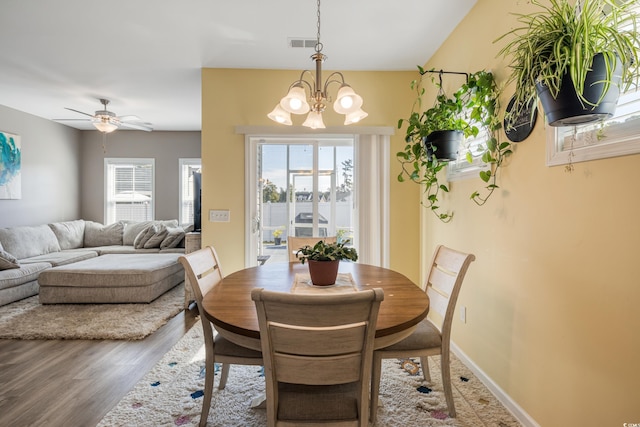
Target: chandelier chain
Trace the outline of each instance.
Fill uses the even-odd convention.
[[[321,20],[320,11],[320,0],[317,0],[317,42],[315,47],[315,51],[319,54],[322,50],[322,44],[320,41],[321,34],[320,33]]]

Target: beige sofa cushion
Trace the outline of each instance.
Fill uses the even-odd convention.
[[[134,248],[139,249],[144,249],[145,245],[153,236],[157,231],[157,227],[155,224],[151,224],[139,232],[134,241]]]
[[[15,268],[19,268],[18,260],[10,254],[5,251],[1,249],[0,250],[0,271]]]
[[[117,222],[109,225],[105,225],[91,221],[85,221],[84,247],[92,247],[114,245],[123,245],[123,236],[124,224],[121,222]]]
[[[161,224],[156,226],[156,232],[147,241],[144,245],[144,249],[158,248],[168,233],[167,228]]]
[[[49,226],[45,224],[37,226],[24,226],[0,229],[0,242],[2,242],[3,249],[18,259],[22,259],[49,253],[60,251],[60,247],[57,238]]]
[[[61,250],[80,248],[84,246],[85,220],[75,220],[73,221],[51,223],[49,225],[58,240]]]
[[[125,225],[123,236],[123,245],[130,246],[135,246],[135,240],[141,231],[147,228],[151,225],[156,225],[161,224],[167,227],[177,227],[178,225],[177,220],[153,220],[149,221],[144,221],[138,222],[128,221],[124,221]]]
[[[183,240],[185,236],[185,230],[181,227],[172,227],[167,229],[167,234],[161,243],[160,246],[161,249],[172,248],[176,248]]]

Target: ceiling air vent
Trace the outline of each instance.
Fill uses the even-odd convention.
[[[291,48],[315,48],[317,41],[316,39],[291,38],[289,38],[288,43]]]

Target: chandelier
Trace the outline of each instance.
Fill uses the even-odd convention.
[[[302,125],[314,129],[325,129],[322,114],[331,100],[327,91],[330,84],[337,83],[341,85],[337,93],[333,108],[337,113],[345,115],[344,125],[349,125],[358,122],[369,114],[362,110],[363,99],[346,83],[343,75],[339,72],[334,72],[330,74],[326,81],[322,84],[322,62],[327,58],[322,52],[323,45],[320,41],[320,0],[317,0],[317,40],[314,54],[310,57],[315,63],[315,75],[309,70],[302,71],[299,79],[290,85],[287,95],[283,97],[273,110],[267,116],[275,122],[286,125],[292,125],[290,114],[308,114]],[[309,76],[310,80],[304,78]],[[305,89],[309,91],[308,95]]]

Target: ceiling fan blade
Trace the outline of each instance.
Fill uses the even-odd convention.
[[[121,121],[133,121],[138,122],[142,121],[138,116],[132,115],[128,115],[126,116],[120,116],[117,118]]]
[[[140,130],[146,131],[149,132],[153,130],[150,124],[145,123],[137,124],[120,121],[120,125],[124,127]]]
[[[54,121],[91,121],[91,119],[68,119],[62,118],[64,119],[51,119]]]
[[[65,107],[65,109],[79,113],[85,115],[92,117],[95,115],[87,113],[77,110],[71,108]]]

